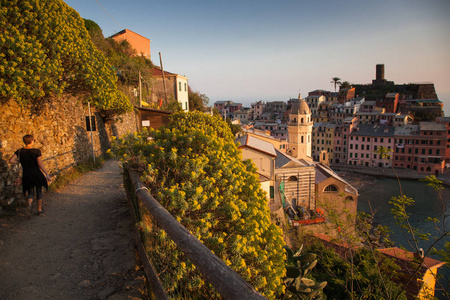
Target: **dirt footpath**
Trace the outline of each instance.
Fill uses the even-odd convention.
[[[44,194],[44,215],[40,216],[35,215],[37,203],[33,203],[33,215],[28,217],[23,214],[11,219],[0,219],[0,299],[8,300],[43,299],[109,299],[113,300],[126,299],[141,299],[145,284],[143,273],[136,265],[130,213],[118,164],[114,161],[107,161],[102,168],[84,175],[60,191]]]

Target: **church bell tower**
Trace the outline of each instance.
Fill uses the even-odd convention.
[[[298,100],[293,103],[291,109],[289,113],[288,130],[288,148],[287,153],[292,156],[298,159],[311,159],[312,143],[312,131],[313,123],[311,117],[311,112],[309,107],[305,100],[301,99],[301,95],[300,94]]]

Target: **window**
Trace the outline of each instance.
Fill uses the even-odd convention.
[[[298,181],[296,176],[290,176],[288,179],[288,181],[292,181],[290,182],[294,181]]]
[[[380,138],[380,142],[383,143],[384,142],[384,138]]]
[[[428,154],[431,155],[432,155],[432,149],[429,149],[429,150]]]
[[[332,185],[327,185],[329,186],[325,187],[324,192],[337,192],[338,190],[338,189],[335,185],[331,184]]]
[[[179,91],[181,91],[182,90],[181,83],[180,81],[179,83]]]
[[[184,83],[184,91],[187,91],[187,83]]]

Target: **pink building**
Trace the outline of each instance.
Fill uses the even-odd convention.
[[[360,124],[358,127],[354,128],[350,136],[348,152],[349,155],[347,164],[379,167],[390,167],[392,164],[392,152],[388,159],[382,158],[376,151],[380,149],[380,147],[384,147],[388,149],[393,149],[395,140],[394,137],[394,127],[390,126],[384,126],[364,124]]]
[[[251,106],[252,120],[255,120],[260,119],[263,114],[265,110],[266,104],[262,101],[257,101],[259,102],[252,103]]]
[[[343,124],[336,126],[335,130],[333,158],[333,162],[338,163],[347,163],[348,159],[348,141],[353,128],[357,126],[357,118],[355,117],[353,118],[348,118],[344,120]]]

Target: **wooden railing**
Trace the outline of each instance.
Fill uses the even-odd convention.
[[[182,225],[163,207],[150,195],[147,189],[140,180],[138,173],[124,167],[126,190],[134,209],[135,222],[137,223],[139,219],[139,202],[146,208],[158,226],[164,230],[177,246],[196,267],[205,278],[216,290],[224,299],[250,299],[267,299],[259,293],[247,282],[228,266],[218,257],[214,254]],[[155,299],[168,299],[163,287],[151,262],[143,245],[141,235],[136,226],[135,231],[138,251],[151,287],[153,295]],[[129,181],[126,180],[127,176]]]

